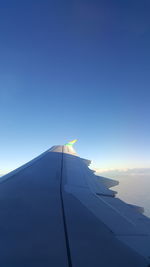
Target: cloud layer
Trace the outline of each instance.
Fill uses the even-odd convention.
[[[135,168],[131,169],[96,169],[96,174],[105,177],[112,178],[120,182],[119,183],[116,187],[113,187],[113,191],[114,190],[118,192],[117,197],[128,203],[139,206],[144,207],[144,214],[149,217],[150,217],[150,204],[149,206],[150,200],[150,168]]]
[[[135,176],[141,176],[150,175],[150,168],[131,168],[133,169],[129,168],[115,169],[103,169],[97,168],[93,170],[97,171],[96,172],[96,174],[103,175],[101,174],[105,175],[109,175],[110,177],[113,176],[111,177],[118,176],[128,176],[126,175]]]

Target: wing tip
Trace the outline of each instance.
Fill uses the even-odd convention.
[[[67,146],[73,146],[77,141],[77,139],[75,139],[65,144]]]

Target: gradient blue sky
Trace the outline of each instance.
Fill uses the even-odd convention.
[[[13,169],[31,159],[55,144],[62,144],[75,138],[80,139],[75,147],[78,153],[82,156],[93,160],[97,168],[143,168],[150,167],[149,155],[150,151],[150,15],[150,1],[127,0],[123,1],[118,0],[102,1],[74,0],[70,1],[28,0],[0,0],[0,7],[0,173]]]

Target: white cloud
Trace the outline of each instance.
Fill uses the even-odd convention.
[[[109,174],[110,178],[112,175],[113,177],[116,176],[124,176],[128,175],[133,176],[141,176],[150,175],[150,168],[125,168],[117,169],[107,168],[109,169],[94,168],[94,169],[97,175],[98,174],[102,175],[106,175],[108,176]]]
[[[0,177],[10,172],[11,170],[4,169],[3,171],[1,168],[0,173]]]

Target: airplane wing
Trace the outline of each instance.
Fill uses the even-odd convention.
[[[0,266],[3,267],[101,267],[136,267],[149,266],[150,250],[150,220],[140,212],[138,207],[128,204],[115,197],[115,191],[108,189],[113,186],[118,182],[102,177],[98,177],[88,167],[90,161],[79,157],[73,148],[74,141],[62,146],[55,146],[33,160],[12,172],[4,176],[0,180]]]

